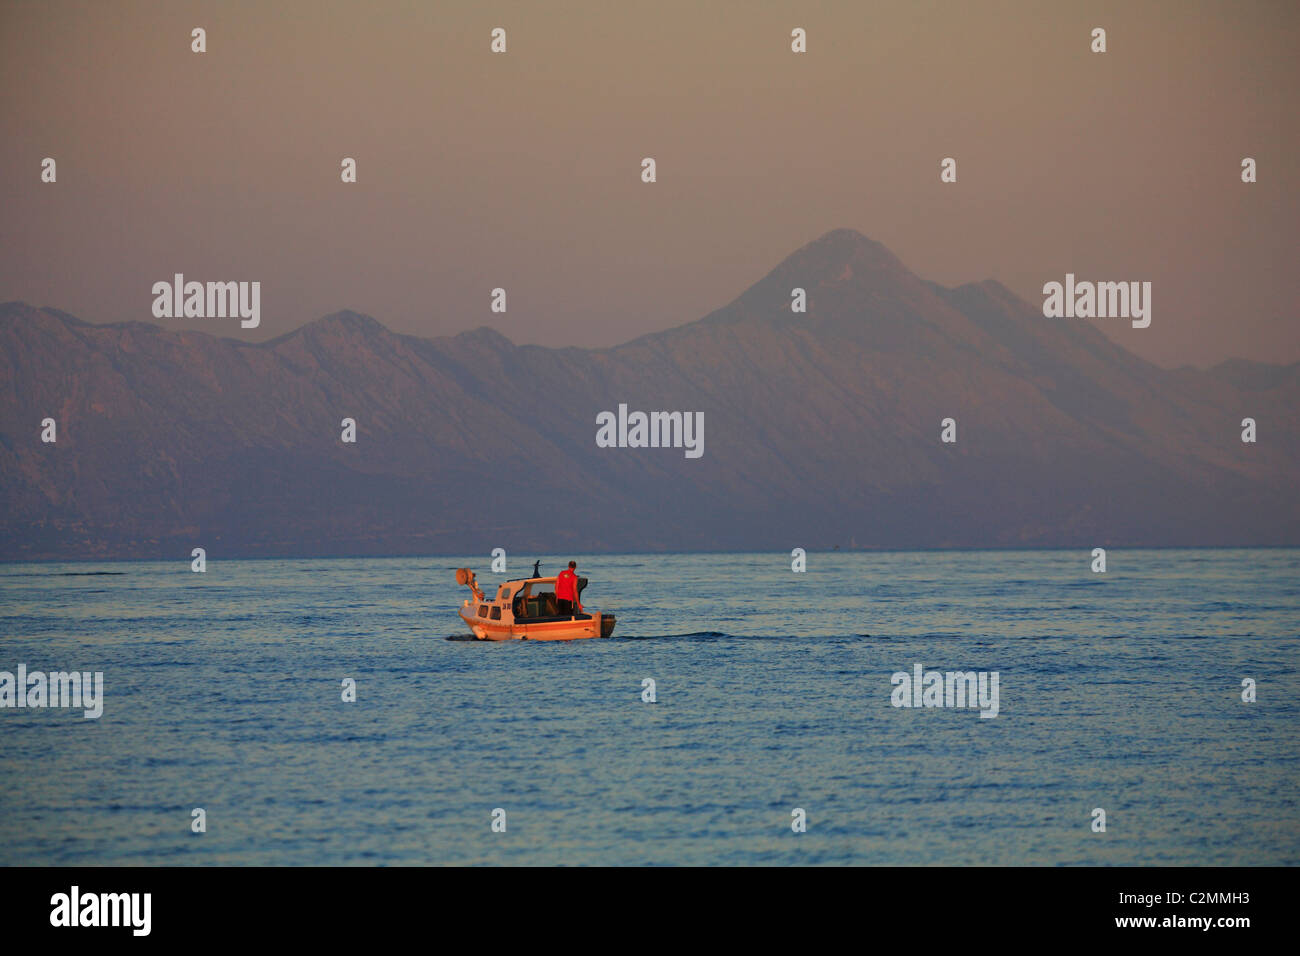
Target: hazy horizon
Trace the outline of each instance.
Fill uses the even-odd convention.
[[[344,309],[370,314],[397,332],[433,338],[487,325],[519,344],[606,347],[691,322],[728,303],[793,251],[833,228],[853,228],[889,247],[915,274],[949,287],[994,278],[1030,303],[1042,303],[1041,286],[1072,271],[1082,279],[1153,282],[1154,320],[1146,330],[1098,320],[1094,326],[1134,353],[1165,368],[1242,358],[1285,364],[1300,360],[1294,324],[1297,139],[1290,96],[1298,76],[1293,3],[983,4],[778,5],[665,3],[650,11],[570,3],[559,12],[530,5],[315,4],[10,3],[0,4],[3,241],[0,298],[56,308],[95,324],[136,320],[258,342]],[[258,329],[216,329],[206,320],[153,320],[150,286],[179,272],[200,281],[261,281],[263,322]],[[808,30],[808,53],[790,52],[791,28]],[[358,182],[340,183],[341,158],[357,159]],[[957,159],[958,182],[939,182],[939,161]],[[1090,30],[1107,29],[1108,52],[1090,53]],[[507,29],[507,53],[489,52],[490,30]],[[494,287],[508,290],[508,313],[488,310]],[[658,182],[640,182],[640,161],[656,158]],[[1258,183],[1241,183],[1240,161],[1257,160]],[[207,53],[190,52],[190,30],[207,30]],[[56,158],[58,182],[40,182],[41,160]]]

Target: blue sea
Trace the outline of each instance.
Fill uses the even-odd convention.
[[[457,566],[474,566],[483,585],[529,573],[535,554],[513,559],[509,575],[489,574],[487,556],[377,559],[221,560],[194,574],[188,561],[0,565],[0,671],[103,671],[104,711],[97,721],[69,709],[0,709],[0,864],[622,864],[1300,864],[1300,550],[1111,550],[1102,574],[1085,551],[809,553],[807,573],[792,573],[789,554],[543,556],[543,574],[575,556],[590,582],[583,603],[619,616],[613,638],[565,643],[459,641]],[[982,720],[977,709],[893,707],[893,673],[923,669],[999,672],[999,715]],[[193,809],[206,811],[206,833],[190,832]],[[1243,678],[1255,680],[1257,700],[1243,703]],[[356,680],[356,702],[342,701],[344,679]],[[796,807],[806,815],[806,833],[791,829]],[[644,679],[654,679],[655,702],[642,701]],[[1096,808],[1105,810],[1106,832],[1092,830]],[[496,809],[504,810],[505,832],[492,829]]]

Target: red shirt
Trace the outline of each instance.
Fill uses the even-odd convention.
[[[577,576],[572,569],[566,569],[557,576],[556,587],[557,600],[577,601]]]

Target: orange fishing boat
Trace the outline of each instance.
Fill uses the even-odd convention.
[[[487,597],[477,585],[475,573],[466,567],[456,570],[456,583],[469,586],[472,596],[463,602],[459,614],[478,640],[567,640],[610,637],[617,619],[611,614],[583,610],[561,615],[555,593],[556,577],[532,577],[512,580],[500,585],[494,598]],[[577,592],[580,604],[582,592],[588,582],[586,577],[577,577]]]

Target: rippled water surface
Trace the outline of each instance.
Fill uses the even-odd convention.
[[[615,638],[564,644],[460,642],[454,567],[471,564],[493,585],[485,557],[210,562],[202,575],[180,562],[0,565],[0,671],[103,670],[106,702],[98,721],[69,710],[0,709],[0,863],[227,864],[865,864],[1300,863],[1300,680],[1300,551],[1111,551],[1106,574],[1091,574],[1088,552],[812,553],[807,574],[792,574],[788,555],[618,555],[581,559],[588,606],[618,613]],[[933,669],[999,672],[1000,713],[891,707],[891,675],[919,663]],[[190,833],[192,808],[207,810],[207,833]],[[791,832],[791,810],[807,811],[807,833]],[[341,702],[342,679],[357,680],[357,702]],[[656,680],[657,703],[641,702],[643,678]],[[1256,703],[1241,702],[1244,677],[1258,682]],[[1106,809],[1107,833],[1089,829],[1095,807]],[[496,807],[506,810],[506,833],[490,829]]]

